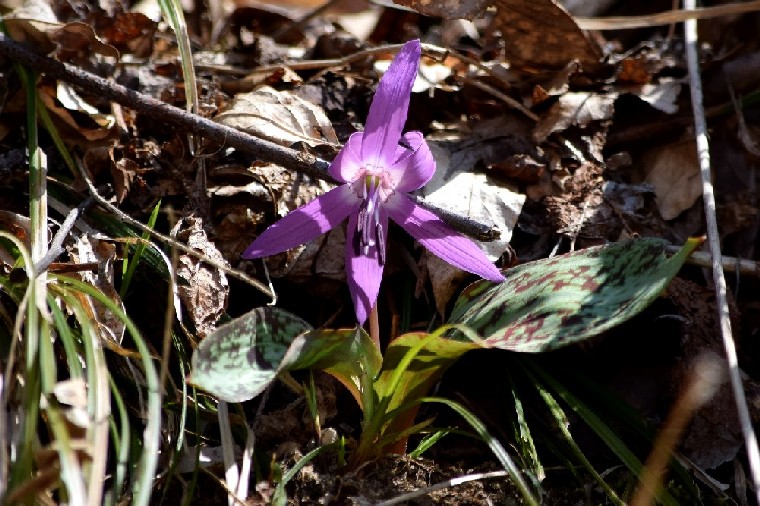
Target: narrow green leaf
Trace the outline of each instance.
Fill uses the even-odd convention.
[[[514,403],[515,413],[514,430],[516,443],[523,457],[523,461],[532,471],[539,483],[545,479],[545,471],[537,451],[532,434],[527,422],[521,396],[517,390],[514,381],[510,381],[510,387]]]
[[[452,432],[453,429],[449,428],[440,429],[427,435],[421,440],[416,449],[409,453],[410,458],[418,458],[422,456],[422,454],[447,435]]]
[[[139,242],[134,249],[134,253],[130,259],[126,254],[123,264],[123,275],[120,290],[120,296],[122,299],[126,297],[133,276],[147,247],[146,241],[150,240],[150,235],[146,230],[142,235],[143,242]],[[154,228],[160,210],[161,200],[156,203],[147,223],[147,227]],[[130,250],[129,245],[126,250]]]
[[[524,264],[506,271],[506,281],[498,285],[484,280],[470,285],[457,301],[449,322],[466,325],[483,336],[488,344],[497,348],[521,352],[541,352],[551,350],[595,336],[633,317],[654,301],[676,274],[690,253],[701,243],[701,239],[690,239],[678,253],[669,259],[665,255],[666,242],[659,239],[647,238],[630,240]],[[454,338],[462,339],[457,331]]]
[[[513,484],[518,488],[526,504],[538,506],[539,502],[530,489],[516,465],[497,438],[490,434],[483,422],[479,419],[471,412],[459,403],[448,399],[437,397],[423,397],[419,401],[429,403],[438,403],[446,405],[459,414],[475,431],[480,437],[489,447],[511,479]]]
[[[549,391],[537,380],[534,384],[540,395],[546,404],[555,421],[557,427],[560,431],[573,455],[593,477],[605,492],[613,503],[620,506],[624,505],[613,489],[607,483],[596,470],[576,443],[569,429],[570,423],[563,409]]]
[[[375,386],[379,398],[392,398],[386,407],[389,411],[427,394],[431,387],[452,364],[468,351],[480,348],[479,344],[445,338],[422,333],[410,333],[400,336],[391,342],[386,351],[381,372]],[[421,345],[409,361],[409,353]]]

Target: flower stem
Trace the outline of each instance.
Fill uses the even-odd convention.
[[[372,308],[369,314],[369,333],[371,338],[373,342],[376,346],[378,350],[381,350],[380,344],[379,317],[378,318],[377,303]]]

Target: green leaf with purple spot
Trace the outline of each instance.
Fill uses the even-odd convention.
[[[677,254],[669,258],[665,256],[666,241],[651,238],[629,240],[604,246],[590,248],[564,255],[520,265],[505,272],[506,281],[498,285],[480,280],[466,288],[457,301],[449,322],[465,325],[482,335],[488,345],[497,348],[520,352],[541,352],[555,349],[593,337],[633,317],[654,301],[676,274],[688,256],[703,241],[691,238]],[[453,338],[462,339],[461,333],[454,333]]]
[[[316,331],[307,323],[289,312],[271,307],[262,307],[254,310],[220,327],[201,342],[192,357],[192,373],[189,382],[227,402],[241,402],[251,399],[260,393],[283,371],[310,368],[322,369],[334,375],[351,390],[352,394],[358,396],[358,377],[366,367],[373,376],[379,371],[381,359],[369,337],[362,329],[326,330]]]

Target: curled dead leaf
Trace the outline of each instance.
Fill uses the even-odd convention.
[[[69,252],[74,262],[79,264],[92,263],[98,266],[97,271],[82,271],[78,274],[82,280],[97,288],[124,312],[123,302],[113,285],[113,263],[116,257],[116,247],[109,242],[81,235],[74,243]],[[86,309],[90,312],[91,319],[96,323],[101,336],[101,342],[113,350],[121,350],[121,345],[126,328],[124,322],[99,301],[80,292],[76,292]]]
[[[197,257],[186,255],[180,255],[177,275],[188,283],[180,283],[178,289],[180,298],[184,304],[195,326],[198,335],[203,338],[216,328],[216,323],[222,315],[226,309],[229,295],[229,284],[225,273],[202,262]],[[224,259],[214,243],[209,240],[203,226],[202,220],[192,217],[185,217],[179,221],[172,231],[172,235],[192,248],[219,262],[226,263]]]

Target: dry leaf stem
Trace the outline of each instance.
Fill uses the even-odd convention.
[[[757,440],[752,424],[740,374],[735,342],[733,337],[729,315],[726,283],[722,265],[720,238],[718,229],[714,191],[711,179],[711,165],[699,65],[697,24],[696,19],[687,19],[684,26],[686,47],[686,53],[694,119],[697,151],[702,181],[708,243],[712,256],[712,270],[720,328],[727,360],[732,388],[745,442],[753,484],[758,502],[760,502],[760,453],[758,449]],[[696,0],[684,0],[684,9],[695,10]]]
[[[193,114],[82,70],[74,66],[36,53],[24,45],[14,41],[4,34],[0,34],[0,53],[36,71],[67,82],[82,89],[132,109],[148,117],[202,136],[206,139],[221,145],[227,145],[263,160],[295,170],[316,178],[331,181],[327,170],[329,163],[310,154],[294,150],[256,137]],[[418,198],[417,203],[431,210],[458,231],[483,241],[496,240],[500,235],[499,230],[492,226],[429,204]]]

